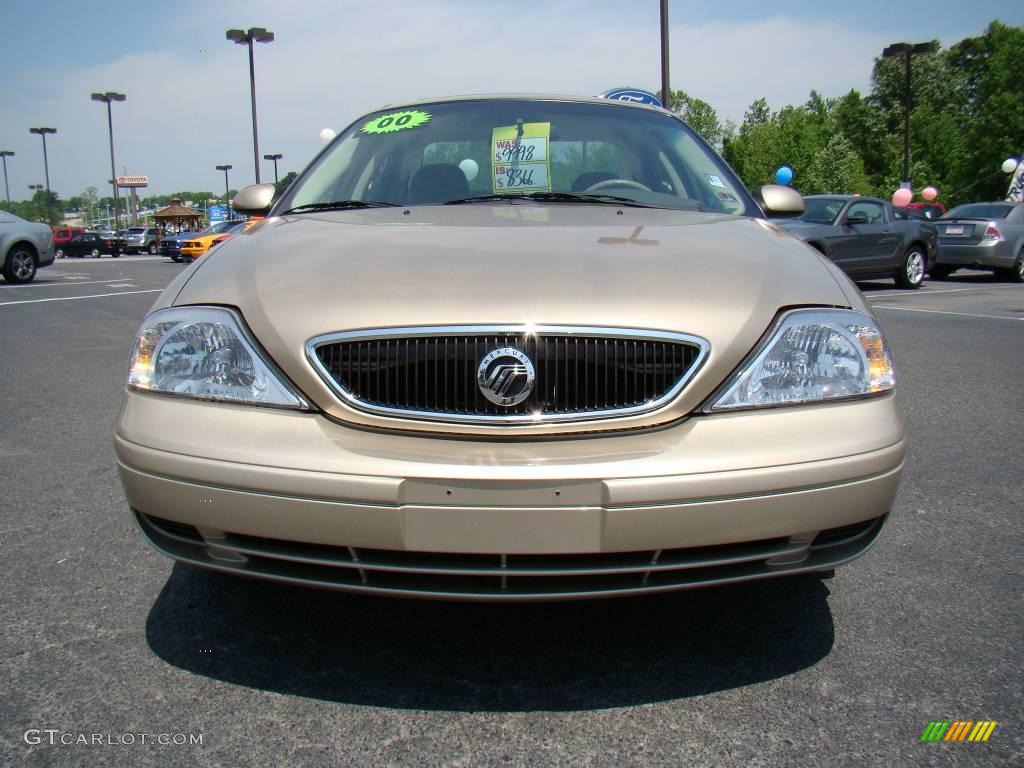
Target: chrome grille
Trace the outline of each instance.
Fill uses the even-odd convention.
[[[453,327],[449,328],[411,328],[329,335],[310,340],[307,350],[311,361],[331,387],[352,405],[371,412],[437,420],[491,423],[532,423],[627,415],[653,410],[671,400],[704,362],[708,347],[703,339],[682,334],[630,330],[551,327]],[[529,356],[537,376],[533,391],[523,402],[510,406],[496,404],[485,398],[477,383],[477,367],[489,351],[510,346]]]

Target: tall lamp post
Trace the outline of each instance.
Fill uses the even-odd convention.
[[[933,42],[915,44],[901,43],[890,44],[882,53],[882,58],[904,58],[905,64],[904,143],[903,186],[909,189],[911,185],[910,172],[910,118],[912,107],[911,74],[911,60],[914,55],[928,54],[935,53],[938,48],[937,43]]]
[[[46,134],[57,134],[57,129],[49,127],[34,127],[29,129],[30,133],[40,135],[42,140],[44,159],[44,170],[46,183],[47,199],[47,213],[48,217],[52,217],[50,194],[50,186],[48,172],[48,160],[46,146]]]
[[[229,185],[228,182],[228,171],[232,169],[232,165],[228,164],[226,165],[217,165],[216,169],[224,172],[225,180],[225,194],[226,214],[230,220]]]
[[[661,31],[661,65],[662,87],[662,101],[665,109],[671,109],[670,98],[669,71],[669,37],[668,14],[668,0],[661,0],[660,5]]]
[[[275,186],[278,182],[278,161],[283,158],[283,155],[278,153],[279,154],[267,154],[263,155],[264,159],[273,161],[274,165],[274,170]]]
[[[4,150],[0,150],[0,158],[2,158],[4,175],[6,198],[8,203],[11,203],[10,197],[6,161],[7,157],[13,156],[16,154],[12,151]],[[275,168],[276,170],[276,163]]]
[[[275,39],[274,33],[262,28],[250,28],[249,30],[231,29],[226,32],[226,39],[235,43],[248,46],[250,79],[254,155],[255,177],[256,184],[260,183],[260,175],[255,84],[253,42],[270,43]]]
[[[104,93],[92,93],[90,98],[94,101],[106,103],[108,114],[108,124],[111,166],[111,183],[113,187],[114,207],[116,221],[114,228],[116,232],[119,228],[119,194],[117,182],[114,149],[112,122],[112,114],[111,105],[113,101],[122,102],[126,100],[126,95],[114,92],[108,92]]]

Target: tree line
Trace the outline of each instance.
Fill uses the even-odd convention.
[[[794,170],[792,186],[804,194],[857,193],[887,198],[899,187],[903,172],[903,129],[905,90],[905,60],[877,58],[874,64],[870,94],[852,90],[839,98],[824,98],[814,90],[803,105],[786,105],[773,110],[764,98],[757,98],[746,111],[741,125],[720,121],[712,104],[678,90],[671,93],[671,107],[720,152],[749,188],[774,182],[776,169],[785,164]],[[950,207],[967,201],[1003,199],[1009,184],[1009,176],[1000,169],[1005,159],[1024,155],[1024,29],[993,21],[982,35],[965,39],[932,55],[914,56],[911,69],[912,111],[910,129],[911,160],[910,177],[915,194],[928,185],[939,188],[939,201]]]
[[[37,190],[28,200],[7,202],[0,199],[0,209],[8,211],[24,219],[57,225],[64,221],[66,213],[75,212],[87,223],[110,219],[113,214],[115,201],[112,195],[100,196],[98,188],[91,186],[78,195],[63,198],[53,191],[48,192],[44,189]],[[165,195],[151,195],[138,197],[139,210],[153,210],[168,206],[173,198],[180,199],[184,205],[190,203],[197,211],[205,211],[208,205],[223,204],[224,194],[211,191],[190,191],[184,190]],[[127,215],[130,192],[124,189],[120,195],[122,223]],[[279,194],[298,174],[290,171],[277,185]],[[231,189],[228,196],[233,197],[237,190]]]

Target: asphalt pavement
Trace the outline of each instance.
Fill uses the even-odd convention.
[[[1020,463],[1024,441],[1024,288],[972,272],[908,293],[885,281],[862,286],[878,313],[896,357],[901,405],[911,438],[908,468],[889,524],[873,551],[829,577],[798,577],[640,599],[519,606],[468,605],[360,597],[247,581],[176,565],[148,548],[130,520],[115,469],[111,440],[132,338],[159,290],[184,268],[159,257],[59,261],[26,287],[0,283],[0,499],[0,617],[0,765],[671,766],[1024,765],[1022,545],[1024,532]],[[987,743],[921,743],[922,732],[932,720],[998,721]]]

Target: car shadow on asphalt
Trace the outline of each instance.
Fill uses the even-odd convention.
[[[810,667],[828,654],[835,640],[827,587],[820,575],[798,576],[649,597],[594,601],[503,605],[422,601],[358,596],[233,577],[176,564],[147,617],[146,636],[153,653],[168,663],[198,675],[251,688],[335,702],[391,708],[460,711],[556,711],[612,708],[690,697],[776,679]]]

